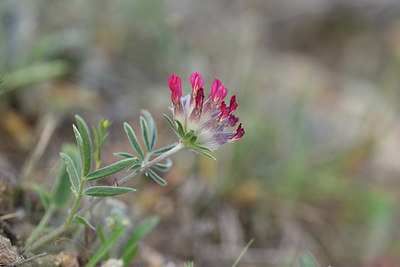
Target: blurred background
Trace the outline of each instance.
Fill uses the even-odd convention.
[[[169,185],[164,189],[144,177],[137,178],[131,185],[139,191],[122,199],[127,204],[132,224],[153,213],[161,217],[160,225],[144,240],[135,266],[182,266],[183,262],[194,260],[196,266],[230,266],[251,238],[255,240],[243,258],[240,266],[297,266],[299,253],[305,251],[312,254],[321,266],[400,266],[400,193],[400,105],[400,2],[396,0],[291,0],[271,1],[253,0],[189,1],[167,0],[135,0],[39,1],[5,0],[0,2],[0,69],[3,81],[0,99],[0,168],[18,182],[29,180],[50,188],[53,182],[49,174],[59,159],[58,153],[63,142],[74,142],[72,127],[73,115],[78,113],[94,126],[101,115],[113,122],[103,155],[104,164],[117,161],[111,152],[126,151],[129,145],[121,123],[126,120],[138,130],[140,110],[147,109],[155,116],[159,132],[158,147],[175,142],[176,137],[161,115],[169,112],[170,92],[167,83],[169,75],[176,74],[182,78],[184,94],[191,91],[190,74],[197,71],[204,77],[207,96],[214,78],[219,78],[228,89],[228,96],[236,93],[239,106],[236,112],[246,131],[245,137],[233,144],[225,145],[216,152],[217,162],[187,151],[173,155],[174,167],[165,177]]]

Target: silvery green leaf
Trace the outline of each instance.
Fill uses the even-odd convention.
[[[108,176],[117,172],[118,172],[134,162],[136,160],[133,158],[127,158],[129,159],[124,159],[122,160],[102,168],[95,171],[94,171],[86,176],[85,179],[89,181],[91,180],[95,180]]]
[[[83,141],[80,133],[78,129],[75,125],[73,125],[73,129],[75,136],[77,144],[79,150],[80,158],[79,160],[80,164],[80,172],[82,176],[83,170],[82,172],[83,158],[85,157],[84,152]]]
[[[195,144],[192,144],[191,147],[193,147],[197,148],[201,150],[205,150],[209,152],[211,152],[213,151],[209,148],[204,146],[200,146]]]
[[[156,143],[157,137],[157,130],[155,122],[150,112],[146,110],[141,110],[142,113],[146,119],[148,123],[150,134],[150,150],[153,150]]]
[[[141,164],[135,164],[131,166],[128,170],[129,171],[133,171],[139,169],[141,166]]]
[[[125,122],[124,124],[124,128],[130,142],[132,146],[138,155],[140,159],[144,159],[144,154],[142,149],[135,134],[133,130],[129,124]]]
[[[55,204],[58,207],[62,207],[68,204],[71,197],[72,190],[66,190],[66,188],[71,188],[71,183],[69,177],[69,175],[66,170],[66,165],[62,159],[56,176],[55,182],[51,191],[51,202]],[[67,144],[68,145],[63,145],[61,151],[70,156],[76,167],[78,167],[79,163],[79,153],[75,145]],[[81,173],[78,169],[76,173]]]
[[[149,169],[145,172],[154,180],[154,181],[163,186],[166,186],[167,184],[167,182],[156,173],[153,170]]]
[[[132,158],[136,159],[137,157],[131,154],[123,152],[116,152],[118,153],[113,153],[114,155],[125,158]]]
[[[88,188],[84,191],[84,195],[86,195],[98,197],[102,197],[113,196],[122,194],[130,192],[136,191],[136,189],[124,187],[106,186],[96,186]]]
[[[75,115],[75,116],[82,139],[82,146],[83,150],[82,157],[82,176],[86,175],[90,172],[91,168],[92,154],[92,145],[90,133],[89,129],[86,123],[83,118],[82,119],[79,115]]]
[[[66,168],[69,175],[70,180],[74,194],[77,195],[78,189],[79,191],[80,181],[77,170],[74,163],[70,157],[66,154],[61,152],[60,155],[66,165]]]
[[[154,156],[162,154],[170,150],[178,145],[178,143],[174,143],[174,144],[166,146],[162,148],[156,150],[152,152],[152,155],[156,155]]]
[[[176,133],[179,135],[178,131],[176,127],[172,121],[168,116],[169,115],[164,114],[163,115],[169,123],[172,128],[175,132]]]
[[[172,165],[172,160],[168,158],[167,157],[166,163],[158,163],[154,165],[154,169],[155,168],[159,170],[164,171],[164,172],[169,170]]]
[[[140,122],[141,126],[142,134],[143,141],[145,145],[147,151],[150,152],[151,150],[150,146],[149,131],[147,123],[145,119],[141,116],[140,118]]]
[[[86,219],[78,215],[75,215],[73,220],[76,222],[80,223],[84,225],[89,228],[90,228],[95,231],[96,231],[96,228],[89,223]]]
[[[191,149],[198,153],[203,155],[214,160],[216,160],[216,158],[211,155],[210,154],[205,152],[201,150],[196,147],[191,146]]]
[[[183,126],[180,121],[176,120],[174,121],[177,123],[178,127],[178,133],[180,137],[181,135],[182,139],[185,135],[185,134]]]

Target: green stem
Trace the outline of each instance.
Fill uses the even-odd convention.
[[[25,245],[28,246],[35,240],[42,231],[44,227],[48,222],[54,213],[55,207],[54,205],[50,205],[49,209],[47,210],[39,223],[33,232],[31,233],[26,242]]]
[[[83,190],[85,182],[85,180],[86,179],[82,178],[80,184],[79,190],[76,198],[73,205],[65,222],[65,226],[68,227],[71,223],[77,209],[79,205],[81,199],[83,195]]]

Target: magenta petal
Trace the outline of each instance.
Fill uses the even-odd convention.
[[[211,101],[214,101],[216,92],[217,92],[217,90],[222,84],[220,80],[216,79],[213,82],[211,92],[209,97],[213,100]]]
[[[236,132],[233,137],[231,137],[232,140],[236,140],[241,138],[244,134],[245,132],[243,128],[242,127],[241,128],[242,124],[241,122],[238,127]]]
[[[190,78],[190,81],[192,85],[193,91],[196,87],[197,88],[196,90],[203,87],[204,83],[203,79],[199,73],[196,72],[192,74]]]
[[[170,76],[168,81],[168,85],[171,91],[171,99],[174,104],[178,104],[182,95],[181,86],[181,81],[180,77],[173,74],[173,75]]]
[[[228,121],[228,126],[231,127],[235,126],[236,124],[239,120],[239,118],[234,116],[235,115],[230,115]]]

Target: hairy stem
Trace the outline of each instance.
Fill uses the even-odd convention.
[[[71,223],[77,209],[79,205],[81,199],[83,195],[83,190],[85,182],[85,180],[86,179],[82,178],[80,184],[79,190],[76,198],[74,202],[73,206],[69,212],[69,214],[65,222],[65,226],[68,227]]]

